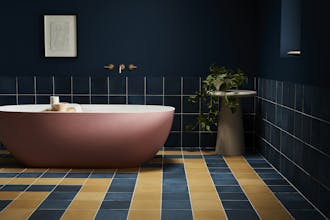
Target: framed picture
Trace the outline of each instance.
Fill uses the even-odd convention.
[[[77,57],[77,32],[76,15],[44,15],[44,41],[45,57]]]

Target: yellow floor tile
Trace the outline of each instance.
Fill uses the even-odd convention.
[[[8,206],[7,209],[35,209],[39,206],[42,201],[43,200],[16,200],[12,201]]]
[[[131,173],[138,172],[139,168],[137,167],[135,168],[123,168],[117,169],[117,173]]]
[[[73,200],[69,207],[69,209],[91,209],[95,210],[93,209],[98,209],[100,206],[102,202],[101,200]]]
[[[4,185],[11,181],[13,179],[11,178],[0,178],[0,185]]]
[[[23,171],[26,172],[44,172],[48,170],[48,168],[27,168]]]
[[[9,192],[1,191],[0,194],[0,200],[13,200],[19,196],[22,192]]]
[[[81,188],[80,192],[106,192],[108,188],[108,185],[85,185]]]
[[[84,183],[86,180],[86,178],[65,178],[58,184],[63,185],[80,185],[84,184]]]
[[[87,182],[86,180],[85,185],[109,185],[112,179],[110,178],[94,178],[90,179],[87,179]]]
[[[209,209],[217,210],[221,210],[223,209],[221,203],[219,199],[215,200],[211,200],[207,199],[209,200],[193,200],[191,201],[192,209],[195,210],[211,210]]]
[[[12,178],[8,184],[22,184],[29,185],[36,181],[38,179],[36,178],[13,178],[13,180]]]
[[[160,210],[130,210],[128,214],[128,220],[141,220],[145,219],[152,220],[156,220],[160,219]]]
[[[93,210],[67,210],[63,215],[61,219],[62,220],[93,220],[97,212],[97,209]]]
[[[164,150],[163,155],[182,155],[181,151],[165,151]]]
[[[161,199],[155,200],[146,200],[142,198],[138,200],[134,198],[133,199],[133,203],[132,201],[130,209],[137,209],[142,210],[157,209],[155,210],[161,209],[160,200]]]
[[[60,182],[61,182],[63,178],[39,178],[32,184],[35,185],[56,185]]]
[[[18,172],[18,173],[23,171],[25,168],[4,168],[0,171],[3,172]]]
[[[17,199],[18,200],[42,200],[46,198],[49,194],[51,192],[23,192],[22,195],[21,193]]]
[[[105,193],[97,192],[79,192],[74,199],[77,200],[103,200],[103,199],[105,195]]]
[[[93,171],[93,169],[72,169],[71,168],[70,173],[89,173]]]
[[[166,164],[182,164],[183,163],[183,159],[179,158],[167,158],[163,160],[163,163]]]
[[[3,220],[21,220],[28,219],[29,216],[33,213],[34,209],[16,209],[12,208],[14,209],[6,209],[1,212],[0,213],[0,219]]]
[[[226,216],[224,212],[217,210],[196,210],[193,212],[194,216],[194,220],[226,220]]]

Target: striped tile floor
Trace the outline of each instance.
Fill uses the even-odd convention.
[[[29,219],[33,220],[72,219],[113,219],[117,220],[124,219],[160,219],[164,220],[215,219],[242,219],[246,220],[257,219],[283,220],[288,219],[326,219],[260,155],[250,155],[235,157],[223,157],[210,151],[186,151],[180,150],[163,150],[158,152],[154,159],[138,168],[120,169],[53,169],[25,168],[20,166],[6,150],[0,150],[0,220]]]

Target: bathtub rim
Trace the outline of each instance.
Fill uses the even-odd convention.
[[[18,113],[41,114],[57,114],[61,113],[66,114],[110,114],[108,113],[114,114],[131,113],[135,114],[144,113],[157,113],[174,112],[176,108],[172,106],[154,105],[132,104],[79,104],[83,110],[82,112],[65,112],[47,111],[43,111],[50,107],[50,104],[21,104],[19,105],[4,105],[0,106],[0,113]],[[84,111],[84,108],[101,107],[112,107],[110,106],[117,107],[116,111],[110,111],[112,110],[104,111],[97,110],[93,111]],[[21,109],[16,109],[20,107],[30,107],[30,108],[34,107],[39,108],[43,107],[43,109],[37,111],[27,110],[25,111]],[[139,108],[144,107],[144,111],[140,110],[141,111],[134,110],[134,107]],[[129,110],[125,109],[117,110],[122,107],[123,108],[132,108]],[[71,104],[78,104],[76,103],[68,103]]]

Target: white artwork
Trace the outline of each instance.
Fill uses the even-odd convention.
[[[45,57],[77,57],[77,44],[76,21],[76,15],[44,15],[44,26],[45,48]]]

